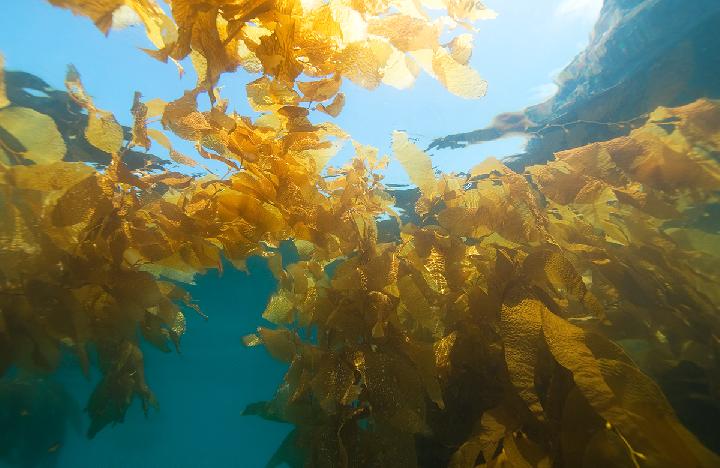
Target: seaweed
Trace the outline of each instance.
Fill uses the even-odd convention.
[[[145,380],[140,339],[164,351],[176,350],[185,331],[184,307],[195,307],[183,286],[208,269],[222,269],[224,258],[241,270],[250,256],[263,256],[280,284],[263,315],[272,324],[244,337],[246,346],[262,346],[289,369],[273,400],[249,405],[245,413],[296,425],[270,462],[271,466],[552,466],[716,466],[720,460],[683,426],[655,381],[682,362],[691,362],[713,380],[717,375],[718,233],[708,228],[702,214],[718,203],[720,104],[704,99],[680,108],[659,108],[627,136],[560,152],[553,161],[517,172],[490,158],[465,174],[435,174],[430,158],[401,132],[393,133],[393,152],[419,190],[410,211],[401,217],[382,174],[390,158],[354,140],[355,158],[342,168],[324,168],[349,135],[331,122],[313,123],[312,111],[334,116],[343,110],[342,79],[373,89],[382,83],[407,88],[422,68],[455,94],[474,99],[485,93],[485,83],[467,64],[472,47],[466,34],[441,45],[446,25],[471,28],[470,22],[494,16],[478,2],[398,3],[374,2],[211,2],[187,0],[170,1],[170,17],[152,0],[50,1],[91,19],[105,34],[111,30],[113,14],[120,6],[136,12],[156,49],[146,51],[162,61],[190,58],[199,75],[197,86],[172,102],[132,98],[133,128],[124,129],[112,113],[96,108],[73,66],[67,71],[67,97],[81,125],[63,128],[54,117],[0,93],[0,374],[13,367],[53,372],[63,349],[71,351],[86,371],[95,352],[102,377],[89,400],[90,438],[106,426],[121,422],[134,397],[146,412],[157,403]],[[220,76],[240,68],[264,74],[245,87],[254,116],[238,116],[216,88]],[[78,139],[109,158],[90,166],[64,142]],[[145,154],[156,143],[165,149],[171,162],[130,164],[131,154]],[[184,155],[174,150],[171,137],[192,141],[198,154]],[[203,158],[220,162],[228,168],[222,177],[203,168]],[[656,359],[643,360],[630,343],[641,343]],[[432,20],[427,7],[445,8],[448,16]],[[210,97],[209,111],[197,108],[202,93]]]
[[[560,153],[554,161],[519,174],[490,159],[463,175],[434,175],[429,158],[402,134],[395,134],[393,149],[422,194],[415,205],[422,222],[403,225],[400,240],[373,245],[365,240],[377,235],[359,222],[355,255],[345,257],[331,276],[322,268],[329,260],[321,250],[286,269],[287,277],[265,311],[265,318],[285,326],[277,330],[261,329],[247,344],[264,344],[270,354],[291,364],[274,400],[247,408],[249,413],[293,423],[298,427],[276,455],[291,464],[302,446],[304,466],[467,466],[508,464],[526,466],[627,466],[715,465],[719,460],[681,425],[658,385],[637,366],[658,377],[683,361],[716,376],[717,296],[717,233],[697,230],[694,211],[716,202],[720,168],[706,150],[716,145],[720,112],[716,102],[700,101],[681,108],[655,110],[649,122],[625,137]],[[649,356],[665,356],[658,369],[642,361],[626,343],[643,342]],[[317,341],[301,338],[316,329]],[[672,116],[672,133],[661,129]]]

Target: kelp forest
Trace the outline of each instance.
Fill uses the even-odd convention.
[[[658,105],[631,119],[617,120],[607,138],[575,142],[527,164],[489,158],[459,174],[437,171],[430,154],[403,131],[387,131],[393,147],[388,155],[355,139],[333,122],[345,105],[344,84],[406,89],[423,73],[438,81],[448,94],[481,101],[489,85],[469,64],[476,25],[496,14],[476,0],[170,0],[48,0],[112,35],[113,14],[120,9],[135,12],[154,47],[136,51],[179,68],[190,62],[198,77],[196,86],[170,102],[138,93],[127,98],[131,127],[122,126],[113,114],[97,107],[79,69],[68,64],[64,90],[51,89],[39,78],[21,71],[0,70],[0,374],[52,375],[64,354],[87,375],[94,368],[101,374],[82,406],[90,417],[87,438],[120,424],[135,400],[152,420],[157,404],[140,344],[168,352],[163,361],[177,358],[189,313],[213,320],[194,300],[186,286],[210,270],[245,269],[249,258],[262,257],[279,283],[262,316],[268,326],[237,331],[237,346],[262,347],[287,370],[274,395],[248,406],[239,418],[259,418],[291,424],[293,429],[268,462],[269,467],[720,467],[717,439],[688,415],[687,394],[720,406],[720,101],[705,95],[676,106]],[[251,76],[245,95],[255,115],[239,115],[218,84],[221,75]],[[19,395],[42,394],[45,383],[0,383],[0,406]],[[391,159],[401,163],[414,188],[401,192],[385,183],[384,170]],[[344,144],[355,149],[351,162],[337,168],[327,164]],[[64,412],[62,388],[42,403]],[[5,437],[0,444],[0,458],[14,452]],[[524,125],[523,130],[540,136],[550,128]],[[193,146],[192,154],[175,145],[181,139]]]

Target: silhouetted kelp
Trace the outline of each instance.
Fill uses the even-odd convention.
[[[354,2],[306,3],[285,1],[244,4],[171,1],[172,19],[151,1],[86,2],[50,0],[91,18],[106,33],[120,4],[137,12],[161,60],[191,58],[199,77],[197,87],[173,102],[132,100],[133,129],[125,131],[111,114],[95,107],[72,66],[66,78],[67,94],[81,125],[62,128],[55,117],[14,101],[10,93],[0,87],[0,345],[3,367],[55,369],[61,349],[70,349],[87,370],[89,347],[96,349],[102,379],[90,398],[91,436],[108,424],[120,423],[135,396],[146,410],[156,401],[145,381],[139,336],[168,352],[186,330],[181,305],[194,305],[181,285],[209,268],[221,269],[223,257],[241,269],[249,255],[264,255],[280,286],[262,315],[273,324],[243,338],[247,346],[261,345],[290,367],[273,400],[249,405],[246,412],[297,426],[270,461],[271,466],[504,466],[716,466],[720,461],[681,424],[657,384],[640,369],[665,378],[665,385],[683,381],[683,362],[691,363],[711,382],[717,377],[718,233],[704,225],[707,210],[718,203],[720,166],[713,156],[720,148],[720,105],[704,99],[679,108],[658,108],[626,136],[558,153],[555,160],[518,173],[490,158],[464,174],[435,174],[429,157],[400,132],[393,134],[393,151],[420,192],[404,200],[406,217],[399,216],[381,175],[389,159],[354,140],[355,157],[345,167],[322,169],[348,135],[331,123],[312,124],[307,104],[316,102],[315,110],[336,116],[345,100],[340,91],[343,76],[370,89],[383,83],[406,88],[422,67],[458,96],[479,97],[485,84],[467,65],[471,49],[468,34],[441,45],[442,28],[492,16],[479,2],[441,2],[449,16],[432,22],[420,5]],[[128,165],[127,155],[158,142],[176,164],[202,169],[200,161],[178,153],[163,130],[194,143],[200,157],[225,163],[229,171],[222,178],[205,169],[200,177],[148,161],[140,167]],[[220,75],[240,68],[265,74],[246,87],[255,118],[237,116],[215,86]],[[94,167],[74,160],[66,140],[67,131],[110,157]],[[378,233],[378,221],[398,226],[395,234]],[[646,365],[638,348],[664,357]],[[200,112],[196,98],[208,94],[212,108]],[[288,240],[293,243],[292,262],[283,259]],[[708,398],[717,401],[717,386],[707,386]]]

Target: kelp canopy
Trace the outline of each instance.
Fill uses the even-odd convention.
[[[472,31],[473,21],[494,16],[477,1],[171,1],[169,15],[152,0],[49,1],[90,18],[106,34],[117,11],[135,11],[156,49],[147,52],[163,61],[190,58],[198,76],[197,87],[170,103],[133,96],[133,128],[122,128],[113,115],[95,106],[74,67],[67,72],[65,103],[71,117],[63,120],[29,104],[0,77],[0,373],[13,367],[53,371],[63,350],[71,351],[85,370],[96,359],[103,376],[89,400],[90,435],[121,420],[135,396],[146,409],[156,401],[144,378],[140,337],[162,350],[177,347],[185,328],[183,306],[194,306],[181,284],[227,259],[239,268],[250,255],[264,255],[281,285],[262,315],[275,325],[244,337],[246,346],[261,345],[290,367],[273,400],[250,405],[245,412],[296,425],[269,465],[314,466],[718,466],[720,460],[680,423],[653,377],[682,361],[694,364],[710,382],[718,382],[719,227],[706,214],[716,206],[720,184],[720,104],[705,99],[679,108],[658,108],[644,125],[624,137],[558,153],[554,161],[516,173],[491,158],[463,174],[435,174],[430,158],[399,131],[393,134],[392,150],[421,192],[410,224],[398,211],[381,175],[388,158],[354,140],[355,156],[346,167],[322,169],[349,136],[332,123],[311,123],[311,109],[336,117],[344,104],[343,78],[370,89],[383,84],[404,88],[423,70],[453,93],[470,99],[484,95],[486,83],[468,66],[472,36],[466,32],[444,42],[451,31]],[[221,75],[242,68],[263,75],[246,86],[255,117],[237,116],[215,88]],[[223,162],[228,172],[221,176],[204,169],[199,160],[175,151],[168,133],[193,143],[200,157]],[[283,267],[279,244],[291,240],[301,260]],[[144,153],[156,144],[167,149],[174,171]],[[399,225],[399,236],[378,231],[378,220],[389,217]],[[644,354],[628,355],[621,344],[642,342]],[[200,94],[210,97],[209,111],[197,108]]]

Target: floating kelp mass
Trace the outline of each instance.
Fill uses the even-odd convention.
[[[402,132],[392,134],[392,151],[420,192],[412,213],[401,212],[382,175],[389,158],[353,139],[355,157],[343,168],[325,168],[349,135],[332,123],[311,123],[311,110],[337,117],[344,105],[343,79],[371,89],[383,84],[406,89],[422,71],[437,79],[450,93],[467,98],[483,97],[487,85],[469,65],[474,21],[495,16],[478,1],[290,0],[169,0],[170,16],[152,0],[48,0],[91,19],[104,34],[110,31],[118,11],[134,11],[156,48],[145,52],[162,61],[190,58],[198,76],[197,86],[172,102],[128,96],[133,127],[122,127],[112,114],[96,107],[73,66],[68,69],[65,92],[45,88],[44,100],[28,93],[27,75],[0,70],[0,374],[15,369],[54,371],[62,353],[70,350],[86,373],[94,361],[103,375],[89,399],[90,438],[109,424],[121,423],[134,397],[148,410],[156,401],[145,380],[140,338],[165,351],[178,347],[186,326],[183,310],[195,306],[182,286],[209,269],[221,269],[225,258],[240,269],[251,255],[265,257],[280,285],[262,316],[275,325],[244,336],[246,346],[262,346],[289,369],[275,396],[249,406],[244,413],[293,424],[295,428],[268,464],[313,467],[638,466],[720,466],[720,459],[683,426],[655,380],[677,361],[690,362],[716,383],[720,348],[720,238],[717,221],[707,215],[720,201],[720,103],[708,99],[651,112],[645,123],[621,137],[559,152],[553,161],[515,172],[491,157],[463,174],[435,173],[430,157]],[[216,86],[220,76],[240,69],[263,74],[245,88],[255,119],[235,114]],[[192,142],[198,155],[180,154],[167,135]],[[292,241],[299,261],[283,263],[282,241]],[[203,166],[204,158],[225,164],[227,173],[216,174]],[[645,354],[633,354],[624,342],[643,343]],[[147,153],[158,146],[167,150],[169,161]],[[394,233],[382,232],[380,218],[398,226]],[[197,109],[201,94],[209,96],[210,110]]]

